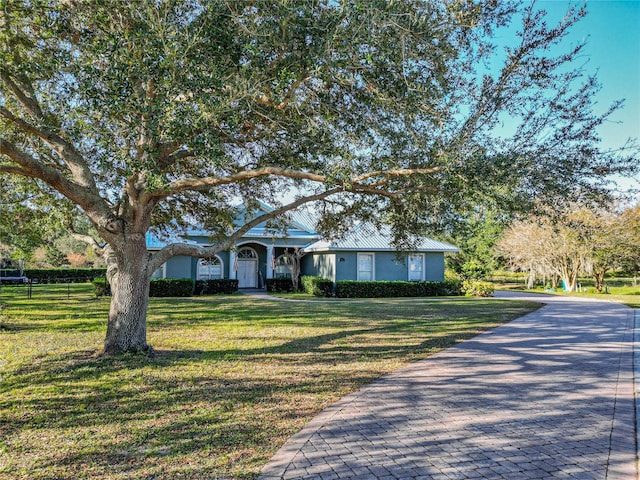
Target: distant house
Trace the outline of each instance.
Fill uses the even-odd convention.
[[[307,253],[301,260],[301,274],[323,277],[334,281],[345,280],[423,280],[444,281],[444,253],[459,251],[454,246],[425,237],[421,238],[412,252],[400,254],[391,244],[391,233],[389,228],[378,230],[370,224],[360,224],[339,240],[323,240],[314,229],[308,225],[309,220],[293,212],[287,222],[286,231],[276,232],[262,224],[251,229],[237,242],[234,249],[220,253],[214,257],[206,259],[198,259],[190,257],[173,257],[154,274],[154,278],[237,279],[239,288],[264,288],[267,279],[291,277],[284,255],[287,249],[301,248]],[[195,230],[187,233],[186,237],[180,240],[203,245],[209,245],[207,232]],[[147,244],[150,251],[161,249],[166,244],[151,234],[147,234]],[[261,209],[268,213],[272,207],[262,204]]]

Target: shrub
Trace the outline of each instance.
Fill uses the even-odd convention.
[[[301,282],[302,288],[306,293],[311,294],[318,297],[330,297],[334,295],[334,286],[332,281],[321,277],[307,276],[301,276]]]
[[[415,297],[461,295],[459,282],[448,281],[446,282],[422,281],[352,281],[338,281],[336,284],[336,296],[342,298],[371,298],[394,297]]]
[[[212,279],[210,280],[196,280],[195,282],[194,295],[227,294],[235,293],[238,289],[238,279]]]
[[[101,297],[107,295],[111,295],[110,285],[105,278],[96,278],[91,282],[94,288],[94,292],[96,297]]]
[[[78,283],[91,282],[97,278],[106,276],[106,268],[66,268],[64,269],[24,269],[24,275],[33,281],[46,284],[53,283]]]
[[[443,292],[441,295],[446,296],[459,296],[463,295],[462,286],[462,282],[458,280],[449,280],[442,282],[434,282],[440,284]]]
[[[466,296],[483,297],[488,297],[493,295],[495,289],[493,283],[484,281],[470,280],[465,280],[462,285],[462,289]]]
[[[293,292],[293,284],[291,278],[272,278],[266,280],[266,288],[267,292]]]
[[[491,269],[487,266],[476,260],[471,260],[466,262],[461,266],[461,270],[460,274],[463,279],[468,280],[480,280],[484,279],[491,273]]]
[[[169,278],[165,279],[152,279],[150,285],[150,290],[149,297],[188,297],[193,294],[195,281],[189,278]]]

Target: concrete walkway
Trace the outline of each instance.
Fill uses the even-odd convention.
[[[501,292],[500,297],[543,300],[546,306],[524,317],[455,346],[385,377],[344,398],[320,414],[282,448],[263,469],[261,480],[286,479],[487,479],[549,479],[554,478],[628,480],[637,479],[633,362],[634,310],[614,303]]]

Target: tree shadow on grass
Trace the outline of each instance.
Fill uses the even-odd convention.
[[[50,432],[42,436],[66,434],[66,444],[73,445],[66,454],[45,455],[39,462],[42,470],[80,472],[83,465],[106,470],[115,463],[123,468],[122,475],[157,470],[160,463],[201,456],[207,450],[214,459],[203,462],[201,472],[226,471],[234,468],[226,457],[239,448],[252,451],[245,454],[266,460],[276,446],[301,426],[300,419],[310,416],[341,396],[380,377],[380,367],[371,364],[404,356],[408,361],[430,350],[455,343],[461,338],[460,334],[445,335],[413,344],[398,345],[390,343],[363,345],[353,339],[367,335],[402,334],[407,327],[392,326],[359,328],[289,340],[281,344],[258,348],[214,350],[159,350],[150,355],[125,355],[121,357],[99,357],[92,351],[81,351],[63,355],[40,356],[30,365],[19,368],[3,381],[1,407],[7,414],[0,425],[0,436],[9,439],[27,431]],[[82,443],[88,434],[91,449]],[[86,432],[111,432],[102,436]]]
[[[46,354],[4,376],[0,388],[0,437],[11,460],[5,472],[16,472],[30,461],[28,452],[37,452],[37,467],[32,477],[74,478],[90,472],[93,478],[142,478],[163,477],[210,478],[222,475],[251,479],[280,443],[301,427],[304,420],[341,396],[373,380],[403,362],[410,361],[474,335],[484,321],[469,322],[473,307],[447,327],[450,333],[443,333],[432,309],[406,305],[369,317],[367,313],[380,311],[368,306],[350,312],[341,306],[335,313],[350,320],[336,323],[342,330],[274,341],[278,344],[242,348],[242,337],[234,348],[157,350],[152,355],[96,356],[94,351],[78,351],[61,355]],[[218,305],[223,315],[233,310],[233,317],[224,320],[279,326],[316,326],[324,330],[331,322],[332,310],[323,308],[310,316],[307,305],[294,308],[281,304],[264,320],[264,311],[244,305]],[[161,331],[177,324],[170,318],[151,322],[151,328]],[[157,312],[171,316],[171,306],[161,305]],[[202,324],[219,321],[203,318]]]

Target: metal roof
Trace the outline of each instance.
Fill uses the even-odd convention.
[[[382,251],[397,250],[392,244],[393,235],[389,226],[383,226],[380,230],[370,223],[361,223],[349,232],[343,238],[332,240],[321,240],[305,247],[305,251],[310,252],[316,252],[336,250]],[[458,248],[449,244],[426,237],[419,237],[415,246],[410,251],[423,252],[458,252]]]

